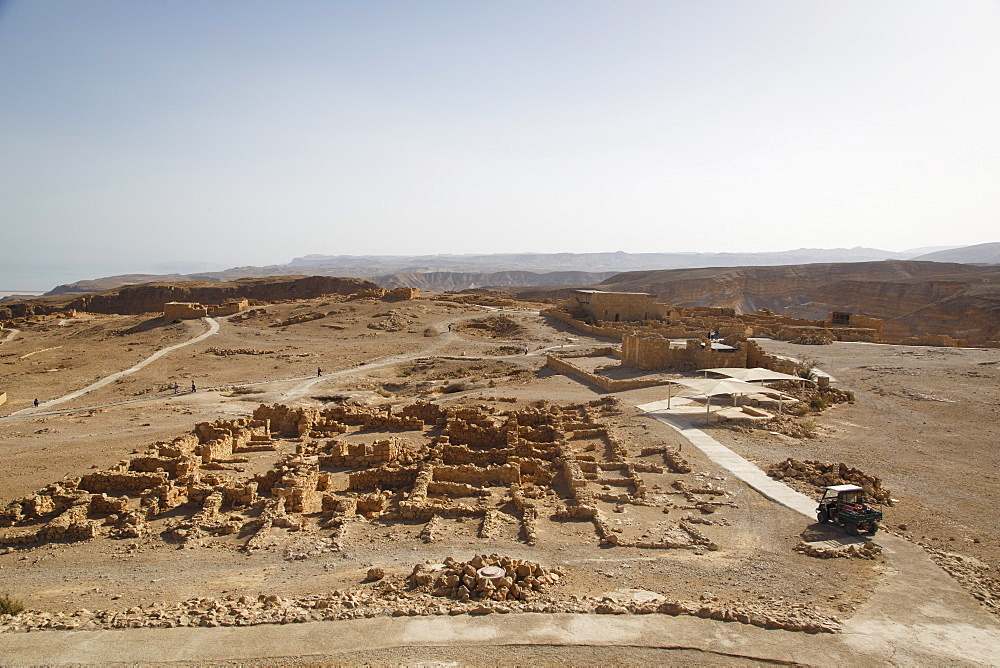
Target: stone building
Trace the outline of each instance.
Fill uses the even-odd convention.
[[[235,298],[227,300],[220,305],[204,305],[193,302],[168,302],[164,304],[164,318],[168,320],[181,319],[196,319],[211,316],[223,316],[237,314],[249,308],[249,301],[245,298]]]
[[[195,302],[168,302],[164,304],[164,318],[168,320],[181,319],[196,319],[208,316],[208,307]]]
[[[569,311],[580,311],[586,319],[595,324],[600,321],[611,322],[639,321],[664,318],[670,308],[665,305],[655,302],[655,295],[648,293],[607,292],[596,290],[572,290],[568,306]]]

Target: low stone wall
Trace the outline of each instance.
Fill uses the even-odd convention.
[[[561,356],[546,354],[546,366],[560,373],[577,377],[600,388],[606,392],[617,392],[665,384],[662,379],[637,378],[633,379],[611,379],[585,370],[574,365],[567,361]]]
[[[560,308],[551,308],[540,311],[540,314],[558,321],[578,331],[595,336],[602,336],[614,338],[620,340],[625,332],[624,331],[608,327],[596,327],[583,322],[575,318],[570,314]]]
[[[674,347],[670,339],[629,334],[622,337],[622,364],[642,370],[666,370],[687,371],[704,368],[747,367],[747,354],[745,346],[731,352],[721,352],[713,350],[706,339],[689,339],[683,348]]]
[[[338,441],[330,442],[327,447],[327,454],[319,455],[319,463],[320,467],[334,468],[343,467],[350,468],[371,467],[398,460],[402,449],[397,439],[383,439],[370,444],[350,444]]]
[[[168,302],[163,305],[164,318],[168,320],[181,319],[196,319],[208,316],[208,308],[199,303],[179,302]]]

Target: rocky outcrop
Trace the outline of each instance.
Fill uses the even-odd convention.
[[[163,303],[181,301],[212,305],[239,298],[270,302],[294,299],[308,299],[330,294],[348,295],[366,291],[383,292],[376,284],[362,279],[319,276],[283,276],[279,277],[248,278],[227,282],[199,282],[195,281],[171,283],[164,282],[125,286],[102,292],[73,297],[48,297],[27,301],[4,304],[10,311],[10,317],[47,314],[70,309],[95,313],[138,314],[163,311]]]

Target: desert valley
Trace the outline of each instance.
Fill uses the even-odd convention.
[[[460,644],[470,660],[721,665],[771,662],[988,663],[1000,635],[1000,544],[993,520],[999,499],[995,447],[1000,438],[1000,346],[991,268],[941,263],[850,264],[617,274],[599,285],[487,287],[456,292],[384,287],[360,278],[285,276],[218,282],[154,282],[2,303],[0,439],[0,592],[27,609],[0,618],[0,648],[36,662],[155,662],[158,646],[226,641],[224,647],[179,655],[192,661],[375,662],[434,660]],[[877,533],[858,534],[816,519],[816,505],[826,485],[858,485],[883,514]],[[716,395],[694,388],[698,381],[751,367],[793,378]],[[356,639],[327,643],[304,640],[325,624]],[[121,634],[114,654],[95,641],[100,633]],[[247,628],[255,635],[193,636]],[[594,629],[592,639],[573,634],[579,624]]]

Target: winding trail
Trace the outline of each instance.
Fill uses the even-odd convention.
[[[13,328],[9,330],[5,329],[1,331],[7,331],[9,332],[4,339],[0,340],[0,344],[8,341],[12,341],[21,331],[21,330]]]
[[[290,401],[306,395],[316,386],[330,379],[346,376],[429,356],[460,360],[504,360],[516,363],[525,360],[530,356],[537,356],[554,349],[573,347],[580,344],[557,345],[539,349],[526,355],[435,355],[435,353],[450,344],[463,341],[454,331],[444,329],[433,344],[417,352],[395,355],[375,360],[337,371],[326,373],[322,376],[304,376],[237,383],[228,383],[222,386],[205,386],[198,389],[200,393],[236,386],[251,387],[301,381],[278,396],[278,401]],[[192,394],[190,392],[168,393],[90,406],[52,410],[55,406],[100,388],[124,376],[138,371],[157,359],[179,348],[199,342],[219,331],[219,323],[211,318],[204,318],[210,324],[208,331],[188,341],[163,349],[129,369],[111,375],[77,391],[59,398],[41,403],[37,408],[31,407],[0,418],[0,425],[31,418],[72,413],[179,397]],[[434,326],[445,328],[449,325],[472,319],[477,316],[468,315],[437,321]],[[539,313],[527,311],[505,311],[512,313],[535,315]],[[485,344],[485,342],[465,341],[469,345]],[[481,307],[487,310],[497,312],[503,310],[490,307]],[[10,339],[20,330],[13,330]]]
[[[75,399],[88,393],[101,388],[125,376],[136,372],[144,368],[153,362],[170,353],[179,349],[199,342],[219,332],[219,324],[215,319],[206,317],[204,319],[210,327],[207,331],[187,341],[164,348],[154,353],[146,359],[127,369],[112,374],[81,389],[58,398],[41,403],[36,407],[30,407],[14,413],[1,419],[8,422],[12,418],[27,417],[47,410],[59,404]]]

